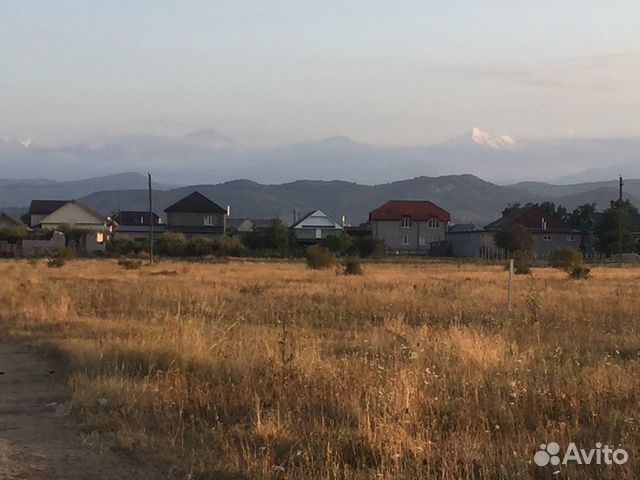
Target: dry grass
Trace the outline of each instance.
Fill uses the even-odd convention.
[[[593,446],[597,441],[625,447],[631,459],[627,466],[562,468],[553,478],[638,478],[640,343],[638,316],[640,309],[640,269],[595,268],[589,281],[568,280],[563,273],[547,269],[535,270],[533,277],[517,278],[515,307],[511,315],[505,311],[505,272],[501,267],[443,264],[370,264],[362,277],[336,275],[334,271],[310,271],[301,263],[162,264],[137,270],[124,270],[113,261],[75,261],[58,270],[47,269],[44,262],[4,261],[0,263],[0,328],[3,334],[60,351],[67,362],[74,410],[83,417],[92,436],[112,436],[125,448],[168,459],[175,470],[190,478],[383,479],[439,478],[444,479],[546,478],[552,472],[531,465],[536,446],[545,440]]]

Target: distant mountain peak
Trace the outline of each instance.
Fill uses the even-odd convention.
[[[27,138],[28,139],[21,139],[19,142],[25,149],[29,149],[32,144],[33,143],[31,139]]]
[[[472,128],[471,137],[472,141],[478,144],[487,146],[494,149],[504,149],[513,147],[517,144],[514,138],[508,135],[493,136],[477,127]]]
[[[224,135],[212,129],[201,129],[188,133],[184,138],[188,141],[209,147],[217,148],[234,146],[235,142],[232,138]]]
[[[328,137],[321,140],[320,143],[332,145],[355,145],[357,142],[346,136],[331,136],[333,137]]]

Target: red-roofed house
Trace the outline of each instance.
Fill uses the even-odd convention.
[[[446,228],[451,218],[449,212],[429,201],[409,200],[391,200],[369,213],[369,219],[373,236],[384,239],[386,251],[409,253],[428,253],[434,243],[444,241]]]

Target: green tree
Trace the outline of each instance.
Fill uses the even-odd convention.
[[[569,224],[576,227],[580,227],[585,226],[588,228],[592,228],[592,217],[596,210],[596,203],[589,203],[580,205],[573,210],[568,216],[567,220]]]
[[[157,241],[157,250],[159,254],[170,256],[184,256],[187,252],[188,243],[184,234],[172,232],[164,232]]]
[[[494,234],[494,240],[497,247],[511,253],[522,252],[526,252],[530,251],[533,245],[533,237],[530,231],[520,224],[515,223]]]
[[[329,249],[333,253],[339,255],[345,255],[350,252],[354,245],[354,241],[352,237],[345,233],[338,235],[329,235],[320,241],[320,245]]]
[[[611,202],[609,207],[604,213],[603,219],[594,229],[597,238],[596,245],[596,249],[600,252],[608,255],[616,253],[620,250],[620,245],[622,252],[630,252],[633,248],[633,221],[632,216],[638,213],[637,208],[628,200],[616,200]]]

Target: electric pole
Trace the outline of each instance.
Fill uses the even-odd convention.
[[[623,219],[623,187],[624,183],[621,174],[619,177],[619,193],[618,216],[618,249],[619,263],[622,264],[622,256],[623,226],[622,227]]]
[[[148,184],[149,206],[149,247],[150,263],[153,264],[154,260],[154,253],[153,249],[154,245],[153,224],[154,224],[153,213],[152,187],[152,182],[151,175],[152,174],[148,173]]]

